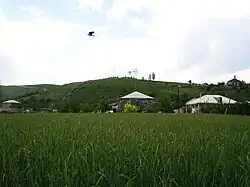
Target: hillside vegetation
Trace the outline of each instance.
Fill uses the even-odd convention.
[[[186,83],[160,82],[156,81],[140,80],[132,78],[106,78],[108,79],[94,80],[67,84],[60,86],[51,85],[45,89],[42,87],[39,88],[35,86],[33,87],[29,86],[30,90],[23,94],[21,94],[15,98],[23,103],[26,107],[30,107],[35,109],[48,108],[59,108],[66,112],[70,111],[75,112],[82,110],[87,112],[96,110],[103,104],[108,104],[116,102],[121,97],[134,91],[138,91],[156,98],[160,103],[159,109],[167,106],[170,107],[169,111],[184,104],[185,102],[194,97],[199,97],[200,94],[220,94],[238,100],[250,100],[249,86],[246,86],[242,89],[228,88],[224,86],[209,85],[207,86],[198,85],[194,84],[190,85]],[[178,101],[178,97],[177,86],[179,86],[179,104]]]
[[[16,86],[17,85],[9,86],[2,86],[0,87],[1,95],[1,100],[13,99],[27,94],[35,93],[40,91],[49,89],[56,86],[57,85],[44,84],[40,84],[42,85],[34,85]]]

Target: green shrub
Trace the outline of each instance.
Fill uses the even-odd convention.
[[[129,113],[134,112],[138,112],[140,109],[140,107],[138,106],[127,103],[124,105],[124,112]]]

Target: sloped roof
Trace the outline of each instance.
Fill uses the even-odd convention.
[[[133,92],[125,96],[121,97],[123,99],[154,99],[154,98],[139,92],[135,91],[136,92]]]
[[[7,100],[9,101],[4,101],[3,104],[19,104],[21,103],[15,100]]]
[[[238,82],[243,82],[235,78],[234,78],[228,81],[227,82],[227,83],[231,82],[235,82],[233,81]]]
[[[238,102],[234,100],[220,95],[205,95],[201,97],[196,99],[191,100],[186,103],[186,105],[190,105],[204,103],[215,104],[219,104],[220,102],[219,103],[219,98],[222,98],[222,104],[234,104]]]
[[[197,99],[199,98],[194,98],[192,99],[187,102],[186,101],[186,105],[192,104],[196,99]]]

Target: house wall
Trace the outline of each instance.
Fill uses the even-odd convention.
[[[200,103],[202,104],[197,105],[199,104],[193,105],[188,105],[187,108],[186,107],[188,113],[192,113],[192,111],[195,111],[195,113],[199,113],[201,109],[210,108],[214,106],[217,106],[221,104],[204,103]],[[225,105],[227,104],[222,104]]]
[[[236,86],[236,87],[240,86],[240,81],[238,80],[231,80],[227,82],[227,86]]]
[[[2,110],[4,111],[13,112],[14,113],[21,112],[21,105],[19,104],[15,104],[3,103],[2,106]]]
[[[186,112],[189,113],[199,113],[202,108],[206,108],[211,106],[212,105],[214,104],[206,103],[200,103],[202,104],[188,105],[186,108]]]

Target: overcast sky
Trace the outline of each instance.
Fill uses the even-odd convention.
[[[128,76],[128,71],[134,68],[138,69],[138,78],[147,77],[150,72],[156,72],[156,80],[175,81],[187,82],[190,78],[194,82],[211,82],[226,81],[236,75],[241,80],[250,81],[250,0],[137,0],[41,0],[37,1],[31,0],[0,0],[0,79],[3,84],[32,84],[49,83],[62,84],[70,82],[109,77],[113,75],[113,67],[115,76]],[[86,35],[89,30],[96,30],[96,37],[90,37]]]

